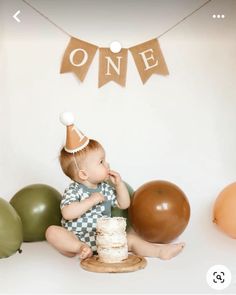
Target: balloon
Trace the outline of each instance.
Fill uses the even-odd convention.
[[[213,214],[214,219],[213,222],[217,224],[218,227],[226,234],[230,237],[236,239],[236,182],[233,183],[227,186],[221,191],[216,200],[214,205]]]
[[[16,210],[21,218],[23,225],[23,240],[28,242],[45,240],[45,232],[47,228],[51,225],[61,225],[61,212],[60,210],[61,194],[56,190],[52,187],[44,184],[34,184],[26,187],[17,192],[13,197],[10,202]]]
[[[122,210],[124,209],[120,209],[116,207],[114,207],[113,209],[112,207],[111,216],[114,217],[122,217],[126,218],[127,222],[127,228],[131,227],[130,226],[130,223],[128,215],[128,209]],[[128,183],[124,182],[125,183],[129,193],[130,197],[131,199],[134,193],[134,190],[133,189]],[[110,182],[109,184],[111,184]]]
[[[0,199],[0,258],[8,257],[14,253],[18,250],[19,250],[23,240],[23,234],[22,223],[20,218],[15,209],[5,200],[1,198]]]
[[[179,187],[167,181],[157,181],[159,180],[149,182],[141,186],[134,194],[131,205],[129,209],[129,216],[134,230],[146,241],[157,243],[167,243],[175,239],[183,232],[187,225],[190,217],[190,206],[186,196]]]

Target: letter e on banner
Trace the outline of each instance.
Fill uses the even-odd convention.
[[[121,86],[125,86],[126,81],[127,65],[127,54],[128,50],[124,48],[122,48],[119,53],[114,53],[109,49],[111,48],[99,48],[99,82],[98,87],[102,86],[110,81],[114,81],[121,85]]]
[[[77,75],[81,82],[83,82],[97,50],[97,46],[91,44],[81,40],[71,37],[70,41],[67,47],[63,57],[60,73],[73,72]]]
[[[133,47],[129,48],[133,57],[143,83],[144,84],[149,78],[152,74],[156,73],[162,75],[168,75],[169,73],[163,56],[157,39],[153,39],[151,40]]]
[[[153,49],[149,48],[151,49],[148,49],[144,51],[139,53],[141,56],[145,65],[145,71],[149,69],[157,66],[158,64],[158,58],[157,56],[156,61],[154,56],[153,53]]]

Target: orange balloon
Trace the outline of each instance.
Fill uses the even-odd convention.
[[[175,185],[167,181],[157,181],[159,180],[149,182],[141,186],[134,194],[129,211],[129,216],[134,230],[146,241],[157,243],[167,243],[175,239],[183,232],[187,225],[190,217],[190,206],[187,198],[181,189]]]
[[[220,193],[215,202],[214,206],[213,215],[214,219],[213,222],[216,223],[219,228],[225,233],[232,238],[236,239],[236,182],[233,183],[225,187]]]

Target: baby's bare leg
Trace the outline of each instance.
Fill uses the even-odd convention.
[[[175,256],[179,254],[181,252],[185,245],[184,243],[172,244],[156,244],[148,242],[144,240],[140,237],[131,229],[127,234],[127,236],[129,251],[133,252],[135,254],[148,257],[157,257],[164,260],[170,259]]]
[[[61,253],[66,256],[70,257],[74,257],[76,255],[80,255],[78,256],[82,259],[92,256],[92,251],[89,246],[82,242],[71,232],[62,227],[53,225],[48,228],[45,235],[48,242]]]

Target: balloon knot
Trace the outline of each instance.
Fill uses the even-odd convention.
[[[20,255],[22,253],[22,249],[18,248],[20,249],[17,250]]]

